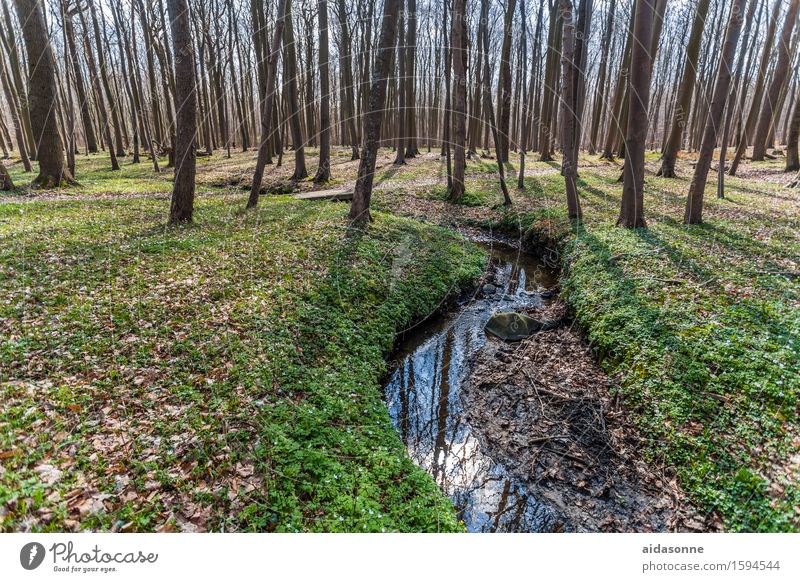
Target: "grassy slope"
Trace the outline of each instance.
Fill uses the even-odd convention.
[[[242,215],[243,196],[200,197],[195,228],[164,229],[165,199],[80,200],[80,191],[72,191],[77,200],[0,203],[0,507],[2,529],[159,529],[415,531],[460,530],[451,505],[427,475],[410,462],[385,410],[378,383],[397,330],[435,309],[446,295],[466,285],[481,272],[484,259],[477,249],[444,230],[380,213],[367,235],[347,230],[343,205],[295,203],[284,198],[266,199],[257,212]],[[114,182],[97,189],[115,191]],[[103,179],[92,173],[85,182]]]
[[[800,290],[799,279],[766,272],[795,272],[800,269],[800,241],[798,237],[800,193],[782,188],[780,161],[752,170],[753,178],[729,180],[726,200],[715,199],[716,182],[708,187],[705,225],[686,227],[681,222],[691,168],[682,163],[682,179],[668,180],[648,175],[645,204],[649,226],[648,230],[627,230],[614,227],[619,204],[618,168],[604,164],[581,172],[581,193],[587,223],[577,232],[566,223],[562,179],[557,175],[530,177],[520,206],[529,210],[521,220],[529,235],[559,249],[564,267],[563,293],[609,372],[618,378],[623,400],[634,412],[653,456],[677,469],[680,482],[702,509],[715,513],[730,530],[767,531],[800,529],[800,420],[797,415],[800,392]],[[518,214],[492,218],[493,224],[519,225]],[[650,170],[658,168],[653,155]]]

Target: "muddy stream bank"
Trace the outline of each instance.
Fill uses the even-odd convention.
[[[702,521],[687,506],[673,474],[643,462],[636,432],[611,394],[611,381],[598,367],[590,349],[570,322],[557,293],[558,273],[533,256],[503,241],[477,240],[491,255],[486,274],[474,294],[403,335],[393,355],[384,394],[394,424],[414,462],[426,470],[454,504],[469,532],[657,531],[705,529]],[[484,332],[484,325],[497,312],[520,312],[557,325],[519,342],[505,342]]]

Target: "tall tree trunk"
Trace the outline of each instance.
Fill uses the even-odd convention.
[[[602,112],[605,107],[606,95],[606,83],[610,45],[613,31],[613,26],[616,4],[616,0],[611,0],[607,10],[607,17],[600,50],[600,61],[598,77],[598,81],[592,113],[592,122],[590,130],[589,145],[589,153],[594,154],[597,146],[597,142],[602,118]]]
[[[702,222],[703,198],[707,179],[717,138],[718,130],[728,95],[735,53],[738,43],[746,0],[734,0],[731,10],[720,61],[717,76],[698,160],[689,190],[684,219],[685,224],[698,224]]]
[[[117,103],[117,99],[112,89],[109,77],[104,47],[103,46],[97,12],[95,8],[93,0],[87,0],[90,11],[94,33],[96,49],[97,49],[100,80],[104,89],[111,117],[114,133],[114,147],[116,147],[116,156],[126,156],[123,143],[121,113]]]
[[[758,71],[750,109],[746,119],[739,133],[737,147],[729,171],[729,176],[735,176],[739,165],[746,152],[750,136],[753,130],[760,107],[766,82],[777,24],[777,20],[781,9],[781,2],[777,0],[767,29],[766,36]]]
[[[405,158],[413,158],[418,154],[416,113],[417,109],[416,102],[416,73],[417,11],[416,0],[407,0],[406,47],[406,96],[405,100],[407,111],[406,130],[407,136]]]
[[[352,44],[347,17],[345,0],[338,0],[337,11],[341,30],[340,63],[342,82],[341,90],[343,95],[342,110],[344,117],[344,125],[352,153],[351,159],[356,160],[359,156],[358,151],[359,143],[355,120],[356,113],[355,108],[354,92],[352,68]]]
[[[275,100],[277,73],[277,64],[286,18],[287,5],[289,0],[281,0],[278,7],[272,43],[266,68],[266,79],[264,103],[261,112],[261,125],[262,131],[257,160],[248,201],[247,208],[253,208],[257,206],[264,170],[269,155],[270,141],[274,138],[273,133],[279,133],[280,128],[273,118],[275,106]]]
[[[323,183],[331,179],[330,164],[330,105],[329,62],[328,15],[327,0],[318,0],[319,36],[319,63],[320,85],[320,147],[319,166],[314,181],[318,183]]]
[[[175,173],[169,220],[170,224],[192,222],[195,190],[197,118],[195,56],[191,33],[191,22],[188,0],[168,0],[168,8],[171,25],[176,83],[175,104],[176,116]]]
[[[660,169],[658,175],[668,178],[674,178],[676,161],[689,110],[696,81],[697,71],[697,63],[710,0],[699,0],[696,9],[684,64],[683,76],[678,91],[677,101],[668,138],[665,145]]]
[[[463,197],[465,189],[464,183],[466,159],[465,151],[466,133],[466,95],[467,87],[466,64],[466,0],[453,0],[452,27],[452,34],[451,38],[454,88],[453,102],[453,129],[454,151],[453,183],[450,192],[450,199],[457,202]]]
[[[84,34],[84,47],[95,100],[96,107],[100,120],[100,124],[109,154],[112,170],[116,171],[120,169],[111,130],[108,112],[106,108],[100,77],[89,39],[88,32],[88,27],[83,12],[79,12],[79,15]]]
[[[617,224],[629,228],[646,227],[643,204],[644,172],[644,155],[648,121],[647,117],[649,104],[651,67],[651,54],[649,48],[651,43],[654,8],[652,0],[636,0],[631,59],[627,130],[626,134],[626,158],[623,174],[623,189],[620,213]]]
[[[778,57],[773,76],[763,104],[753,140],[753,151],[752,160],[761,162],[765,156],[768,136],[771,127],[779,113],[780,95],[787,77],[791,58],[790,49],[792,35],[796,25],[798,10],[800,6],[800,0],[789,0],[789,6],[785,17],[785,21],[777,47]]]
[[[513,25],[513,18],[516,7],[516,0],[507,0],[503,30],[503,39],[499,67],[498,91],[499,141],[496,145],[498,160],[504,163],[509,162],[510,121],[512,94],[511,59],[511,52]]]
[[[72,19],[72,13],[66,12],[63,24],[67,41],[69,58],[71,67],[73,74],[74,85],[76,90],[86,145],[89,153],[97,153],[98,149],[97,141],[90,113],[90,105],[82,70],[78,57],[77,45],[75,39],[74,27]]]
[[[291,0],[286,0],[286,13],[284,33],[284,51],[287,74],[286,95],[289,108],[289,116],[288,120],[292,138],[292,146],[295,153],[295,169],[291,179],[298,180],[305,179],[308,175],[305,163],[304,149],[300,113],[300,104],[297,83],[297,62],[295,42],[291,12]]]
[[[401,0],[385,0],[378,49],[376,55],[370,91],[368,108],[365,117],[365,137],[354,194],[350,209],[349,218],[355,222],[361,224],[371,221],[370,206],[377,152],[379,144],[383,114],[385,107],[387,83],[396,39],[398,24],[398,14],[401,4]]]
[[[59,187],[64,184],[75,184],[74,180],[67,166],[62,139],[57,126],[57,87],[55,73],[55,61],[44,16],[43,0],[14,0],[28,56],[29,74],[29,101],[32,131],[38,145],[37,154],[39,165],[39,173],[32,183],[32,187],[45,188]]]
[[[575,59],[575,48],[576,26],[573,19],[572,0],[560,0],[560,10],[563,23],[563,43],[561,57],[562,76],[561,89],[562,144],[564,152],[562,171],[564,175],[569,219],[580,220],[582,215],[577,189],[577,149],[575,145],[576,136],[577,110],[575,86],[575,78],[578,71]]]
[[[18,98],[11,84],[11,79],[8,74],[4,60],[0,57],[0,80],[7,100],[7,104],[10,111],[14,130],[15,138],[22,163],[26,172],[30,172],[33,170],[30,159],[28,155],[24,131],[20,117],[20,108]]]
[[[406,140],[407,142],[406,129],[407,116],[406,107],[407,107],[406,100],[407,95],[406,84],[407,80],[406,73],[405,24],[405,18],[406,12],[401,4],[398,28],[397,49],[395,55],[397,75],[397,84],[396,93],[397,97],[396,134],[397,141],[394,165],[400,165],[405,164]]]
[[[483,27],[482,39],[483,45],[483,77],[484,81],[483,98],[483,107],[487,117],[488,124],[492,134],[493,141],[497,144],[499,140],[498,133],[490,91],[490,83],[491,78],[489,65],[488,22],[489,9],[488,0],[481,0],[481,14],[479,26]],[[512,201],[506,184],[505,177],[504,166],[499,156],[496,156],[498,175],[504,199],[504,206],[512,206]]]

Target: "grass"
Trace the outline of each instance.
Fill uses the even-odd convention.
[[[614,227],[620,199],[619,164],[582,156],[579,187],[586,220],[579,229],[568,224],[559,165],[526,160],[525,189],[518,192],[512,163],[507,170],[515,208],[504,210],[492,159],[468,162],[465,205],[446,203],[444,162],[431,153],[394,168],[392,151],[383,149],[376,174],[376,221],[367,234],[347,230],[341,205],[298,205],[283,197],[265,197],[257,213],[240,213],[253,152],[202,161],[196,227],[165,229],[166,201],[147,193],[168,193],[168,174],[154,176],[146,165],[108,174],[101,156],[81,160],[83,187],[30,201],[23,189],[0,201],[2,313],[2,425],[0,501],[4,529],[175,529],[356,531],[459,530],[452,508],[427,476],[410,463],[390,425],[377,385],[396,330],[434,309],[445,295],[464,286],[481,270],[482,256],[448,231],[398,217],[409,215],[435,222],[488,226],[515,233],[548,252],[548,259],[563,266],[563,293],[640,430],[649,458],[672,469],[693,503],[731,531],[800,531],[800,361],[800,287],[799,192],[782,188],[781,161],[744,164],[740,178],[728,178],[726,199],[718,201],[709,185],[704,225],[686,227],[681,223],[692,160],[679,159],[677,180],[656,178],[657,155],[649,154],[645,196],[647,230],[625,230]],[[333,176],[338,185],[354,180],[356,165],[345,148],[336,149]],[[293,169],[288,156],[282,168],[270,167],[272,181],[284,182]],[[9,165],[17,184],[25,182],[17,164]]]
[[[109,181],[93,157],[77,172],[84,186],[112,197],[87,197],[82,189],[70,191],[68,200],[6,198],[0,205],[0,317],[2,332],[0,343],[0,516],[3,530],[228,531],[461,531],[451,504],[428,475],[409,460],[384,406],[379,383],[397,331],[434,311],[444,298],[466,286],[483,271],[484,255],[450,231],[379,212],[368,233],[348,229],[345,205],[295,202],[285,197],[264,197],[257,212],[243,213],[244,195],[200,195],[194,227],[166,228],[167,199],[113,197],[119,184],[129,180],[138,186],[140,168],[126,167]],[[152,179],[163,192],[162,175]]]
[[[783,188],[782,161],[746,165],[741,178],[729,178],[725,200],[715,199],[716,182],[707,187],[705,225],[685,226],[681,221],[691,169],[687,160],[681,160],[678,180],[655,178],[659,158],[650,154],[645,199],[648,229],[628,230],[614,226],[620,203],[619,166],[585,156],[579,186],[586,220],[579,229],[567,223],[562,177],[541,163],[531,163],[525,191],[516,191],[514,211],[489,210],[480,216],[470,215],[467,221],[509,231],[550,252],[550,258],[563,266],[562,292],[607,372],[617,380],[619,396],[638,424],[650,458],[676,470],[678,480],[697,506],[731,531],[800,531],[800,297],[797,272],[800,268],[800,192]],[[497,185],[486,190],[489,208],[501,200]]]

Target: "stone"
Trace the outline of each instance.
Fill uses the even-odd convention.
[[[511,341],[518,341],[528,337],[543,329],[549,329],[548,325],[526,315],[514,312],[501,312],[493,315],[488,321],[484,328],[484,331],[504,340]]]

